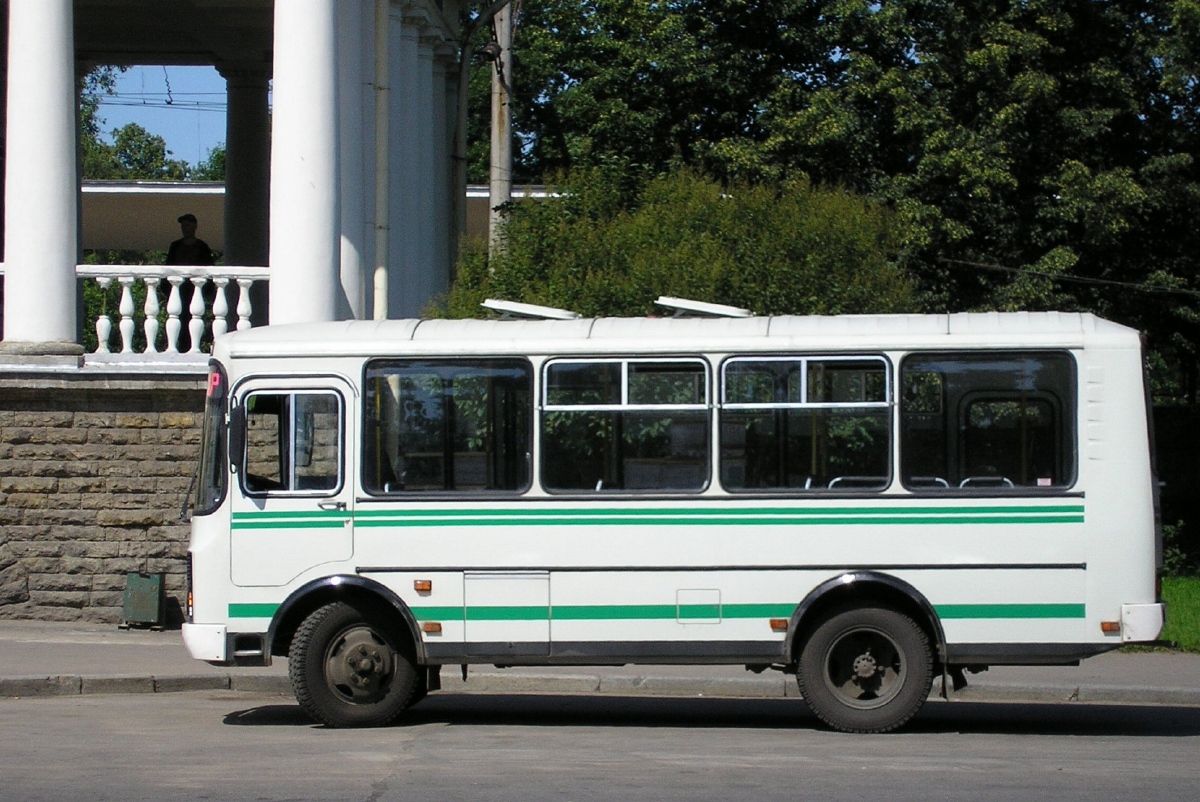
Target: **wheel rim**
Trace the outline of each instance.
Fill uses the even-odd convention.
[[[841,633],[832,642],[825,655],[823,677],[826,686],[839,702],[853,708],[867,710],[884,706],[898,695],[904,685],[905,675],[904,654],[897,642],[884,631],[869,627],[857,627]]]
[[[361,625],[346,629],[331,641],[324,658],[324,675],[329,688],[338,698],[349,704],[370,704],[380,701],[387,693],[394,673],[396,657],[395,652],[383,637],[370,627]]]

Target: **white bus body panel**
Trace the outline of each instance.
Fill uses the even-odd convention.
[[[271,327],[222,336],[213,347],[235,390],[249,377],[262,376],[261,387],[330,386],[321,376],[344,376],[347,413],[346,518],[335,549],[306,535],[229,535],[232,511],[268,513],[261,503],[240,497],[236,477],[220,510],[194,521],[191,547],[196,589],[194,637],[204,655],[215,653],[216,626],[232,632],[266,632],[278,607],[299,587],[331,575],[359,576],[388,588],[422,622],[439,623],[441,632],[422,635],[427,655],[445,654],[445,662],[468,662],[475,650],[511,646],[529,659],[602,662],[608,643],[625,657],[646,645],[648,659],[686,660],[691,643],[697,655],[719,655],[719,644],[747,644],[782,656],[786,634],[771,627],[772,619],[788,619],[813,588],[848,571],[872,570],[912,586],[935,609],[948,644],[1012,645],[1012,662],[1031,644],[1080,645],[1081,653],[1157,637],[1163,617],[1154,590],[1155,530],[1138,333],[1092,316],[1068,313],[726,319],[610,319],[559,321],[383,321]],[[536,488],[511,498],[371,498],[357,485],[357,430],[364,359],[379,357],[523,356],[536,368],[551,355],[702,355],[714,370],[730,354],[883,354],[897,370],[900,358],[916,350],[1069,350],[1077,360],[1076,480],[1066,492],[962,495],[913,494],[900,487],[897,443],[892,442],[892,485],[883,493],[831,498],[725,493],[713,477],[705,491],[676,498],[554,496]],[[361,518],[363,511],[396,513],[395,523]],[[1120,620],[1120,635],[1104,635],[1099,622]],[[432,582],[428,593],[413,590],[417,580]],[[533,474],[539,469],[535,434]]]

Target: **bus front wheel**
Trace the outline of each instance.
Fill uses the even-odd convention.
[[[319,608],[305,619],[294,636],[289,652],[288,671],[295,695],[301,707],[315,719],[331,727],[378,726],[391,722],[408,704],[417,682],[417,672],[410,644],[397,627],[382,617],[338,601]]]
[[[797,674],[800,692],[814,714],[832,728],[846,732],[875,733],[891,731],[901,726],[914,716],[929,695],[933,671],[931,651],[928,636],[911,617],[890,607],[847,607],[825,618],[810,632],[801,652]]]

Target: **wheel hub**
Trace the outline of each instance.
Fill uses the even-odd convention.
[[[384,692],[394,669],[394,658],[391,651],[369,627],[359,627],[346,632],[333,646],[326,661],[327,676],[330,687],[349,701],[357,703],[369,703]]]
[[[853,666],[853,671],[855,676],[860,679],[867,679],[872,677],[880,670],[876,661],[868,650],[854,659]]]

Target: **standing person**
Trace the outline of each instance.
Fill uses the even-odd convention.
[[[214,262],[213,254],[208,244],[196,237],[198,222],[195,214],[185,213],[176,219],[181,228],[182,237],[169,243],[165,265],[192,266],[212,266]],[[181,328],[178,346],[180,351],[190,350],[190,336],[187,325],[191,317],[189,309],[194,292],[194,286],[190,280],[180,284],[180,298],[183,306],[180,314]],[[170,283],[164,279],[159,285],[165,299],[169,299]],[[205,295],[206,303],[210,300],[206,291]]]
[[[182,237],[172,242],[169,247],[166,259],[166,265],[185,265],[212,266],[214,262],[212,251],[206,243],[196,237],[197,219],[194,214],[187,213],[180,216],[177,220],[181,228]]]

